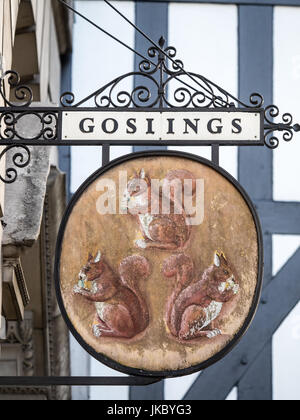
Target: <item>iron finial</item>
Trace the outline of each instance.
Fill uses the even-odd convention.
[[[295,124],[293,128],[295,132],[300,132],[300,124]]]
[[[162,36],[161,37],[159,40],[159,44],[160,48],[163,48],[166,42],[165,38]]]

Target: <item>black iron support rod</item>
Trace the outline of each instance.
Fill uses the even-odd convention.
[[[0,377],[0,386],[14,387],[19,386],[37,387],[44,386],[147,386],[161,381],[161,378],[153,378],[128,376],[130,377]]]
[[[114,8],[116,12],[120,14],[124,19],[134,27],[144,36],[160,51],[178,67],[186,75],[193,80],[196,84],[207,92],[212,96],[208,96],[202,93],[204,97],[210,100],[214,99],[213,100],[221,106],[227,105],[221,97],[217,97],[210,92],[206,87],[201,85],[195,78],[186,71],[174,60],[153,41],[120,12],[116,9],[110,3],[106,3],[111,7]],[[85,16],[69,5],[63,0],[57,0],[64,6],[102,32],[106,35],[114,40],[141,58],[148,62],[155,67],[157,65],[142,54],[137,51],[107,31]],[[181,80],[177,77],[173,77],[178,81],[189,88],[196,92],[200,92],[196,88]]]
[[[102,166],[106,166],[110,161],[110,145],[108,144],[102,146]]]
[[[220,146],[218,145],[212,145],[212,161],[215,165],[220,166]]]
[[[138,32],[146,39],[156,48],[169,60],[176,66],[188,77],[195,83],[209,94],[211,95],[211,92],[197,80],[188,72],[181,66],[179,65],[178,61],[175,60],[171,57],[154,41],[136,25],[121,12],[113,5],[107,0],[103,1],[110,7],[118,14],[127,22]],[[227,105],[223,99],[218,97],[214,95],[212,95],[212,96],[215,101],[219,101],[223,102],[223,105]],[[189,87],[197,91],[198,90],[188,85],[188,87]],[[174,79],[178,80],[177,78]],[[182,82],[181,79],[180,82]]]
[[[155,65],[156,64],[152,62],[147,58],[119,39],[104,29],[88,18],[79,12],[71,6],[64,1],[62,0],[57,0],[63,5],[74,13],[79,16],[93,26],[115,41],[131,51],[140,57],[153,65]]]

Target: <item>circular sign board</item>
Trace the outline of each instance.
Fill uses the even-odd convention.
[[[62,313],[72,333],[83,347],[94,357],[110,367],[128,374],[167,377],[183,376],[204,369],[224,357],[239,341],[251,323],[259,302],[263,271],[263,253],[260,223],[254,207],[244,190],[229,174],[206,160],[193,155],[168,151],[157,151],[133,154],[114,161],[91,176],[75,194],[65,214],[58,239],[56,261],[56,290]]]

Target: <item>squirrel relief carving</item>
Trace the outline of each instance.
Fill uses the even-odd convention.
[[[195,276],[194,264],[190,258],[184,254],[174,255],[165,261],[163,268],[163,273],[166,278],[171,278],[176,277],[176,285],[174,290],[167,303],[166,320],[167,325],[170,332],[173,336],[181,340],[191,340],[203,337],[211,339],[222,334],[222,332],[214,326],[215,321],[221,318],[223,312],[224,304],[233,301],[234,297],[238,294],[240,287],[238,282],[228,261],[223,253],[215,252],[213,265],[207,269],[199,280]]]
[[[144,331],[149,326],[149,313],[147,305],[139,289],[139,284],[150,276],[150,266],[146,258],[136,255],[125,258],[121,263],[119,267],[119,274],[116,274],[99,252],[96,257],[90,255],[87,263],[82,269],[79,274],[79,282],[74,288],[74,293],[83,297],[95,304],[96,313],[93,328],[93,334],[97,337],[132,338]]]
[[[202,276],[198,277],[192,259],[184,253],[190,242],[193,227],[190,222],[192,205],[186,205],[187,201],[197,200],[197,180],[192,173],[184,169],[170,170],[164,179],[158,181],[158,188],[153,188],[153,181],[143,169],[134,175],[128,183],[123,195],[122,206],[123,210],[128,210],[136,218],[141,234],[140,239],[136,239],[135,246],[141,250],[152,249],[170,251],[170,256],[163,263],[162,274],[165,279],[175,279],[172,292],[166,303],[165,317],[167,332],[181,343],[202,338],[212,339],[223,334],[219,323],[235,307],[236,301],[235,297],[239,294],[240,286],[236,273],[223,252],[215,252],[213,264],[203,272]],[[140,287],[151,275],[150,264],[144,256],[132,255],[121,260],[117,273],[108,263],[100,251],[96,256],[90,254],[87,263],[80,271],[78,283],[73,290],[73,294],[95,304],[95,316],[93,324],[93,335],[98,338],[103,337],[131,339],[145,331],[150,326],[150,316],[146,298],[140,291]],[[163,204],[165,195],[168,195],[170,212],[166,213]]]
[[[141,238],[136,240],[135,244],[138,248],[143,249],[153,248],[173,251],[183,249],[187,244],[190,238],[191,232],[191,226],[189,223],[189,216],[186,212],[185,208],[184,197],[188,196],[192,199],[196,193],[196,178],[191,172],[182,169],[170,171],[164,179],[159,181],[162,188],[152,189],[152,181],[143,168],[138,175],[137,173],[129,182],[123,196],[122,206],[123,210],[129,210],[137,218],[141,231]],[[170,211],[164,214],[162,202],[164,198],[169,200]],[[185,182],[190,182],[189,187],[184,190]],[[169,192],[168,197],[164,196],[165,191]],[[153,208],[157,209],[154,213]]]

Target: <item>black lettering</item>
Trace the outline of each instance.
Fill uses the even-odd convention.
[[[233,130],[232,128],[232,133],[234,134],[238,134],[242,133],[242,128],[240,124],[241,124],[241,119],[234,119],[232,122]]]
[[[111,134],[115,133],[118,129],[118,122],[114,119],[105,119],[102,124],[102,128],[103,132],[107,134]],[[112,130],[109,130],[107,127],[107,126],[109,122],[111,122],[113,123],[113,127]]]
[[[92,118],[86,118],[81,121],[79,127],[81,132],[86,134],[95,132],[94,131],[95,127],[96,126],[92,125],[85,126],[87,125],[84,124],[88,121],[92,122],[94,124],[94,119]]]
[[[185,129],[184,134],[189,134],[188,127],[190,127],[197,135],[198,133],[198,121],[199,123],[200,119],[195,119],[195,125],[191,120],[187,119],[184,119],[185,123]]]
[[[136,124],[135,126],[136,122],[136,119],[129,119],[127,122],[127,126],[128,126],[127,130],[127,134],[135,134],[137,131]]]
[[[209,121],[207,127],[209,132],[213,134],[221,134],[223,129],[223,125],[219,126],[218,125],[213,128],[213,123],[216,122],[220,122],[218,123],[222,124],[222,120],[220,119],[213,119]]]
[[[148,130],[146,134],[155,134],[155,132],[153,130],[153,123],[154,119],[147,119],[148,126]]]
[[[168,130],[167,134],[175,134],[174,129],[174,123],[175,119],[167,119],[168,123]]]

